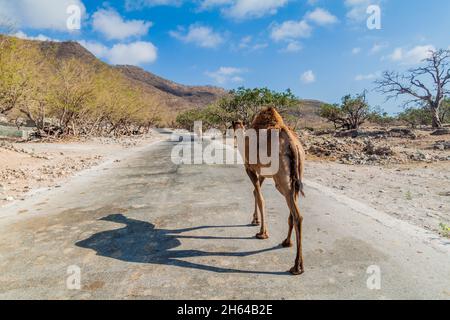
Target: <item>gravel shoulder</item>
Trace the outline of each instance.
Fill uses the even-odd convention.
[[[353,199],[361,201],[378,210],[383,211],[394,217],[431,231],[443,233],[441,224],[450,225],[450,162],[402,164],[387,166],[355,165],[349,165],[326,161],[308,161],[307,166],[307,179],[334,189],[336,193],[341,194]]]
[[[0,142],[0,208],[18,201],[23,201],[37,191],[48,189],[59,188],[61,184],[77,173],[96,166],[107,161],[117,161],[125,150],[147,145],[163,139],[162,135],[156,132],[152,132],[145,136],[115,139],[109,138],[94,138],[81,140],[49,143],[32,142],[28,143],[16,143]]]

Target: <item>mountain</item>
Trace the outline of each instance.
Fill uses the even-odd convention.
[[[139,67],[127,65],[122,65],[118,66],[109,66],[118,70],[130,81],[134,84],[139,86],[153,95],[160,106],[165,107],[175,112],[196,107],[203,107],[214,102],[226,94],[225,90],[221,88],[209,86],[189,86],[176,83],[158,76]],[[75,58],[90,64],[104,64],[80,44],[76,42],[50,42],[46,41],[39,44],[42,51],[47,52],[53,51],[58,59],[66,59]]]
[[[62,42],[27,40],[18,40],[24,45],[23,48],[31,46],[37,48],[48,58],[47,61],[66,59],[75,59],[94,68],[98,68],[105,67],[120,71],[131,85],[138,87],[151,96],[163,111],[168,122],[172,121],[179,112],[194,108],[201,108],[216,101],[227,94],[225,90],[221,88],[210,86],[192,86],[176,83],[154,74],[136,66],[124,65],[120,65],[112,66],[102,61],[77,42]],[[303,125],[323,125],[323,120],[317,114],[318,108],[324,103],[314,100],[300,100],[300,107],[291,113],[295,118],[300,119]],[[0,40],[4,36],[0,35]]]
[[[138,83],[148,87],[157,92],[166,96],[171,104],[180,104],[193,107],[198,106],[205,106],[215,101],[226,94],[225,90],[220,88],[209,86],[189,86],[183,85],[170,81],[146,71],[138,67],[127,65],[116,66],[116,68],[122,72],[126,77]]]

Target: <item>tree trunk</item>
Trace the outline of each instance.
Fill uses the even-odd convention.
[[[442,123],[439,112],[439,108],[438,106],[436,107],[433,106],[431,109],[432,115],[432,124],[433,128],[442,128]]]

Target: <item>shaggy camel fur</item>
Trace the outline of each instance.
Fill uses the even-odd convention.
[[[304,271],[302,251],[302,224],[303,218],[299,209],[298,203],[299,193],[304,196],[302,183],[304,170],[305,158],[305,152],[296,134],[285,125],[282,118],[275,108],[270,107],[263,110],[255,116],[251,128],[257,132],[258,138],[258,151],[260,142],[259,133],[260,130],[267,130],[268,133],[267,146],[268,153],[272,155],[270,139],[271,130],[277,130],[279,134],[279,167],[276,173],[268,175],[263,173],[261,169],[267,166],[261,164],[258,156],[256,165],[249,162],[249,150],[248,140],[240,139],[239,142],[245,141],[245,148],[240,149],[245,151],[244,160],[246,172],[254,186],[255,207],[252,224],[257,225],[261,224],[260,232],[255,236],[259,239],[268,239],[268,234],[265,217],[264,199],[261,190],[262,184],[266,178],[273,178],[277,189],[285,198],[290,211],[290,215],[288,221],[289,226],[288,237],[282,242],[283,247],[292,247],[291,237],[293,229],[295,227],[297,244],[297,254],[294,267],[289,270],[294,275],[302,274]],[[244,124],[240,121],[233,123],[233,128],[239,132],[245,131]]]

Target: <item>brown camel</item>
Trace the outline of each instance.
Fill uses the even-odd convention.
[[[245,130],[244,124],[240,121],[233,123],[233,127],[236,131],[241,148],[240,151],[246,153],[243,157],[246,171],[254,186],[255,207],[252,224],[261,226],[260,232],[255,236],[259,239],[268,239],[268,234],[265,217],[264,199],[261,190],[263,182],[267,178],[273,178],[277,189],[285,198],[290,211],[290,215],[288,221],[289,226],[288,237],[282,242],[283,247],[292,247],[291,237],[293,229],[295,226],[297,245],[297,254],[294,267],[289,270],[293,275],[301,275],[304,271],[302,249],[302,224],[303,218],[301,214],[297,203],[300,193],[304,196],[302,183],[304,170],[305,158],[305,152],[296,134],[285,125],[282,118],[275,108],[270,107],[263,110],[256,115],[250,128],[256,131],[257,135],[258,150],[261,142],[259,134],[261,130],[267,130],[267,141],[262,142],[267,144],[267,154],[273,155],[278,151],[279,161],[278,170],[270,174],[264,173],[262,169],[268,166],[261,164],[260,155],[258,154],[256,163],[252,163],[249,148],[250,139],[245,138],[248,134],[243,134]],[[271,130],[277,130],[279,139],[279,150],[271,150]],[[260,214],[260,221],[258,211]]]

